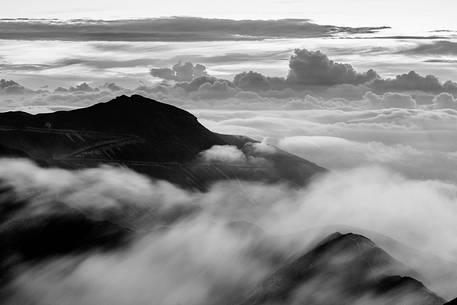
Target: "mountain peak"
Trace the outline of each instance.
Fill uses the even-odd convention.
[[[285,265],[275,272],[242,304],[247,305],[261,305],[282,303],[319,305],[326,304],[353,304],[367,297],[393,300],[391,304],[402,304],[404,300],[400,296],[412,296],[418,299],[417,304],[442,304],[442,300],[428,290],[418,281],[408,276],[414,272],[394,259],[370,240],[364,236],[351,233],[343,234],[337,232],[327,237],[313,249]]]
[[[112,100],[108,102],[94,105],[95,106],[99,105],[112,106],[116,105],[128,106],[129,110],[132,111],[136,109],[141,110],[147,109],[150,111],[165,111],[174,112],[176,116],[176,114],[184,115],[187,117],[195,119],[197,118],[190,113],[182,109],[172,105],[160,102],[159,101],[136,94],[130,96],[124,95],[119,96]],[[147,112],[148,113],[142,113],[143,115],[152,114]]]
[[[334,247],[338,247],[346,249],[350,249],[357,248],[357,250],[364,249],[375,248],[376,244],[372,241],[366,237],[357,234],[351,233],[347,233],[343,234],[339,232],[336,232],[324,238],[315,248],[314,251],[319,252],[323,251],[327,251]]]

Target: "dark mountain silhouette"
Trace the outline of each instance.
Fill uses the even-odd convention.
[[[81,213],[73,212],[59,213],[49,215],[40,215],[32,217],[19,219],[6,224],[0,228],[0,238],[2,241],[2,250],[0,253],[0,257],[6,257],[13,254],[20,255],[23,260],[40,260],[49,257],[71,253],[83,252],[95,248],[108,250],[122,243],[123,239],[127,236],[128,230],[118,225],[108,221],[102,220],[94,220]]]
[[[296,232],[287,236],[280,236],[281,240],[285,240],[289,239],[296,240],[307,240],[316,242],[321,240],[324,237],[334,232],[348,233],[355,232],[368,238],[385,251],[398,260],[402,262],[407,262],[408,266],[419,274],[413,277],[420,281],[434,292],[445,299],[451,300],[456,296],[455,289],[455,283],[457,283],[457,263],[439,256],[438,253],[431,253],[404,243],[389,236],[374,231],[352,226],[340,225],[330,225],[328,226],[319,226],[311,228],[307,230]]]
[[[446,305],[457,305],[457,298],[445,304]]]
[[[13,149],[0,145],[0,156],[7,157],[24,157],[24,158],[28,157],[27,154],[22,151],[15,149]]]
[[[244,301],[241,305],[292,304],[322,305],[367,304],[412,304],[435,305],[444,304],[443,300],[430,291],[420,282],[413,278],[414,272],[394,259],[370,240],[362,236],[350,233],[346,234],[335,233],[327,238],[310,251],[286,264],[275,272]]]
[[[155,178],[165,179],[183,186],[203,188],[210,182],[222,179],[237,179],[258,180],[267,182],[288,181],[293,184],[302,185],[308,181],[310,177],[325,170],[317,165],[278,149],[273,153],[260,152],[252,148],[253,140],[247,137],[215,134],[201,125],[193,115],[179,108],[136,95],[130,97],[121,96],[109,102],[75,110],[33,115],[23,112],[9,112],[0,114],[0,156],[28,156],[43,165],[71,168],[81,168],[107,164],[126,166]],[[198,160],[199,154],[215,145],[234,145],[241,149],[247,156],[255,156],[268,160],[263,164],[227,164]]]

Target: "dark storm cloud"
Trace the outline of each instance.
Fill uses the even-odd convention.
[[[68,22],[52,20],[0,20],[0,39],[16,39],[33,40],[48,39],[52,40],[103,41],[211,41],[234,40],[254,40],[270,38],[290,38],[327,37],[337,33],[374,33],[386,27],[364,27],[356,28],[314,24],[305,19],[255,20],[210,19],[190,17],[172,17],[168,18],[118,20],[109,21],[99,20],[72,20]]]

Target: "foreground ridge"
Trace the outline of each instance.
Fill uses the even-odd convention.
[[[363,236],[351,233],[346,234],[334,233],[326,238],[310,251],[286,264],[275,272],[244,301],[241,305],[294,304],[314,304],[318,305],[331,304],[352,304],[363,301],[376,304],[409,304],[440,305],[444,303],[442,299],[429,290],[420,282],[413,278],[416,273],[397,261],[367,238]]]

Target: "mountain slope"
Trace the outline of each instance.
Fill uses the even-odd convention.
[[[33,115],[22,112],[9,112],[0,114],[0,155],[9,156],[28,156],[42,164],[67,168],[81,168],[109,164],[126,166],[155,178],[164,179],[183,186],[203,189],[211,182],[226,179],[239,179],[269,182],[286,181],[296,185],[303,185],[315,174],[326,170],[310,162],[280,150],[264,152],[252,148],[255,141],[246,137],[222,135],[211,132],[198,122],[196,117],[182,109],[136,95],[130,97],[121,96],[109,102],[75,110]],[[251,156],[264,159],[269,162],[252,164],[248,162],[232,164],[205,161],[198,157],[212,146],[232,145],[242,150],[247,160]]]
[[[201,125],[193,115],[176,107],[134,95],[133,97],[121,96],[109,102],[97,104],[90,107],[69,111],[32,115],[21,112],[12,112],[0,114],[0,124],[5,127],[2,134],[9,133],[19,133],[23,135],[27,132],[37,137],[33,144],[38,146],[33,153],[45,158],[52,154],[65,154],[65,148],[71,149],[73,147],[58,147],[58,143],[46,142],[39,146],[40,137],[46,138],[52,136],[57,139],[61,135],[77,137],[69,140],[77,143],[78,137],[83,137],[87,148],[91,146],[93,138],[106,141],[112,140],[113,144],[130,139],[132,143],[141,144],[141,150],[113,150],[112,158],[143,160],[154,159],[158,161],[181,161],[188,160],[201,150],[207,149],[214,145],[224,145],[225,141]],[[103,157],[103,152],[92,152],[93,156]],[[17,129],[8,130],[9,126]],[[51,144],[47,149],[43,146]],[[69,146],[69,142],[64,145]]]
[[[311,251],[296,259],[286,264],[273,274],[244,301],[241,305],[292,304],[322,305],[363,304],[410,304],[421,305],[444,304],[443,300],[431,292],[421,283],[413,278],[414,272],[394,259],[368,239],[360,235],[335,233],[327,238]]]

